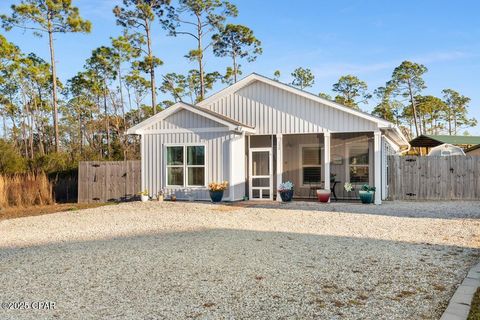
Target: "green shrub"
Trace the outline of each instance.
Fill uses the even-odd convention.
[[[73,168],[76,168],[78,164],[76,161],[72,161],[71,157],[68,153],[62,152],[55,152],[44,155],[36,157],[34,161],[33,166],[37,171],[42,171],[48,174],[49,173],[60,171],[67,171]]]
[[[5,141],[0,139],[0,174],[5,174],[24,173],[27,168],[27,162],[20,154],[13,145]]]

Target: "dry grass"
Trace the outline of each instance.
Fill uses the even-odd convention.
[[[52,197],[52,185],[45,174],[32,174],[27,174],[8,176],[0,176],[0,209],[12,207],[26,207],[38,205],[48,205],[53,203],[54,201]]]
[[[480,319],[480,288],[478,288],[472,300],[471,307],[467,320],[476,320]]]
[[[109,204],[102,204],[98,203],[90,204],[71,204],[57,204],[41,206],[34,206],[25,208],[21,207],[10,208],[2,210],[0,210],[0,221],[2,220],[18,218],[30,216],[34,216],[54,213],[58,212],[73,211],[103,206]]]

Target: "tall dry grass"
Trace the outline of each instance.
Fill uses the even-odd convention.
[[[9,176],[0,176],[0,208],[15,207],[26,207],[34,205],[46,205],[54,203],[52,195],[52,185],[45,174],[20,174]]]

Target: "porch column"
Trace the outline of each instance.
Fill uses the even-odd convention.
[[[331,133],[327,131],[327,132],[324,133],[324,189],[329,190],[330,190],[330,163],[331,143]]]
[[[381,164],[382,166],[381,157],[381,131],[375,131],[374,134],[374,186],[376,189],[374,202],[376,205],[380,205],[382,203],[381,198],[382,191],[381,178]]]
[[[282,183],[283,167],[283,135],[281,134],[277,134],[276,137],[276,184],[277,192],[277,196],[276,200],[280,202],[282,201],[278,189],[279,184]]]

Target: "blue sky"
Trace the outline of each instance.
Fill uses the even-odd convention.
[[[470,115],[480,120],[480,89],[478,77],[480,73],[480,24],[478,20],[480,2],[472,0],[459,1],[433,0],[414,1],[348,0],[340,1],[232,0],[238,7],[240,15],[231,22],[244,24],[252,28],[263,44],[264,54],[253,63],[243,63],[244,75],[255,72],[271,77],[278,68],[282,73],[281,81],[289,83],[292,70],[299,66],[311,68],[316,77],[315,86],[307,89],[313,93],[324,92],[331,93],[331,87],[341,75],[352,74],[367,82],[371,91],[389,80],[394,68],[406,59],[425,64],[429,70],[425,77],[427,88],[424,93],[440,96],[442,88],[452,88],[471,98]],[[101,45],[108,45],[110,36],[117,36],[122,30],[115,23],[112,8],[122,0],[73,0],[74,4],[79,7],[82,15],[93,22],[93,32],[87,35],[56,35],[56,46],[59,76],[64,81],[80,70],[93,49]],[[167,37],[157,24],[154,30],[154,53],[165,62],[157,73],[176,72],[182,73],[197,66],[183,57],[194,44],[193,39],[182,37],[177,38]],[[33,51],[48,60],[47,39],[34,38],[29,32],[13,31],[6,34],[7,38],[27,52]],[[207,56],[207,71],[219,70],[223,72],[230,60]],[[0,13],[7,13],[11,4],[19,1],[1,0]],[[480,135],[480,127],[469,129],[472,134]],[[369,112],[373,106],[373,101],[370,106],[363,106]],[[220,89],[223,85],[219,84],[216,89]]]

